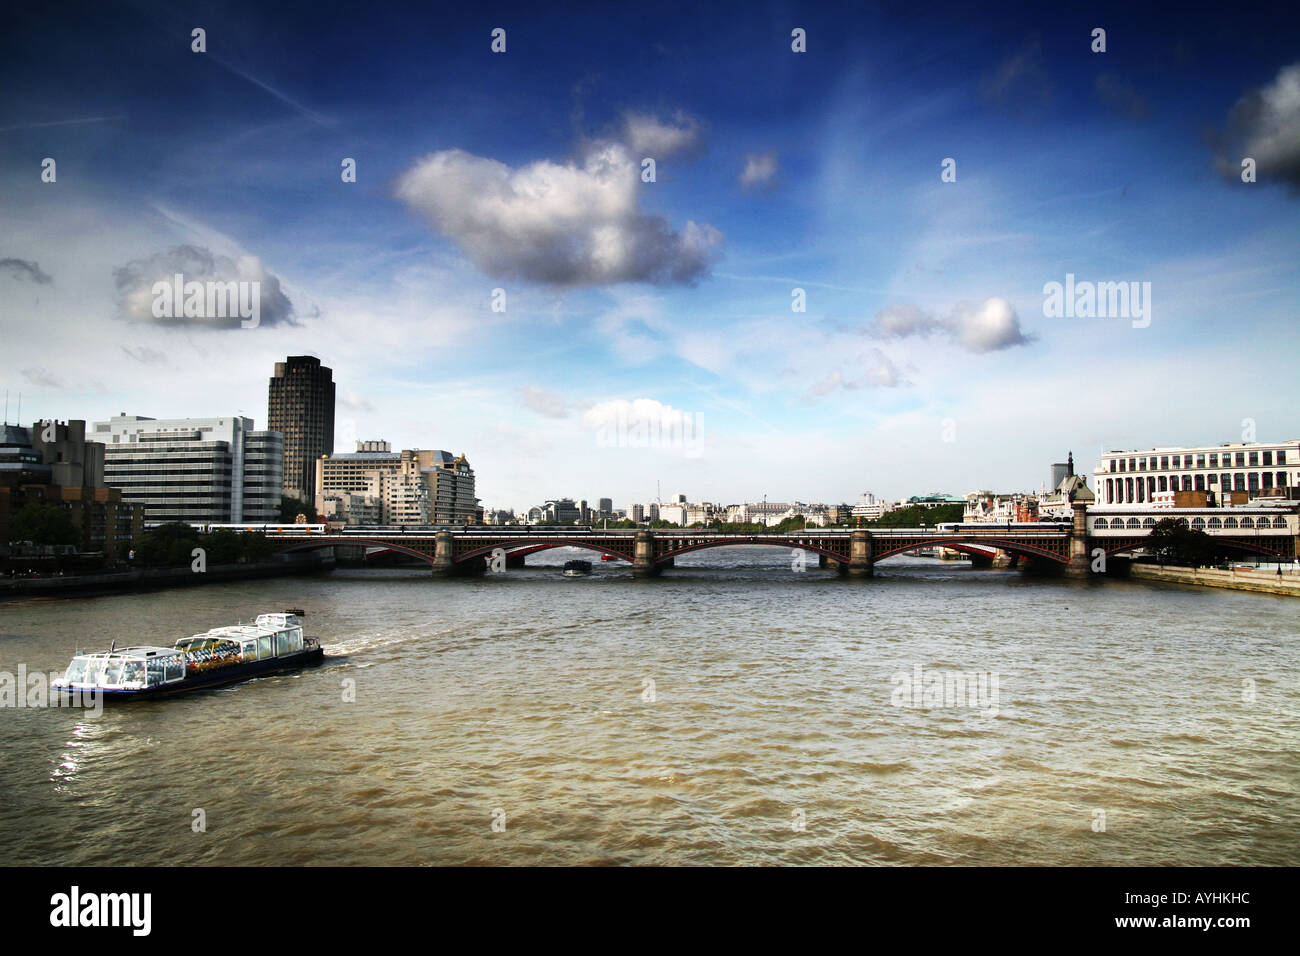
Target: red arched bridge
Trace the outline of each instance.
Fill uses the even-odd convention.
[[[279,551],[291,552],[342,546],[394,551],[426,561],[438,576],[482,572],[492,563],[505,567],[521,567],[528,554],[559,547],[573,547],[597,552],[628,562],[638,576],[653,576],[673,565],[677,556],[704,549],[742,545],[772,546],[818,554],[822,564],[853,576],[872,576],[874,563],[897,554],[944,547],[987,559],[999,551],[1035,563],[1053,564],[1086,573],[1097,554],[1118,555],[1142,548],[1156,521],[1150,513],[1087,512],[1078,508],[1073,522],[996,525],[983,523],[945,525],[940,528],[812,529],[789,533],[726,533],[706,529],[602,530],[586,528],[489,526],[438,529],[388,528],[332,532],[314,529],[301,532],[286,529],[269,535]],[[1289,561],[1296,556],[1297,514],[1274,511],[1267,523],[1255,518],[1247,534],[1238,519],[1225,528],[1220,520],[1210,524],[1208,532],[1231,549]]]
[[[946,525],[941,528],[812,529],[790,533],[728,533],[699,529],[609,530],[549,527],[475,526],[436,530],[392,528],[371,530],[280,532],[267,535],[280,551],[291,552],[341,546],[388,550],[413,556],[427,562],[438,576],[481,572],[491,564],[519,568],[528,554],[559,547],[573,547],[601,553],[628,562],[638,576],[653,576],[673,565],[677,556],[704,549],[742,545],[771,546],[819,554],[822,564],[855,576],[872,576],[874,563],[897,554],[942,547],[986,558],[999,551],[1033,562],[1059,565],[1085,573],[1098,551],[1112,556],[1141,548],[1151,528],[1129,525],[1126,514],[1122,532],[1109,526],[1092,535],[1089,516],[1080,512],[1072,523]],[[1225,533],[1220,539],[1229,547],[1278,559],[1292,559],[1296,553],[1295,514],[1289,514],[1286,521],[1252,529],[1251,534]]]

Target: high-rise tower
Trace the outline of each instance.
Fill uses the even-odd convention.
[[[268,429],[284,435],[283,494],[306,501],[312,500],[316,484],[315,470],[320,456],[334,452],[335,385],[330,368],[322,366],[318,357],[290,355],[285,362],[277,362],[269,383],[268,406]]]

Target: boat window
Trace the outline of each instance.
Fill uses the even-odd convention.
[[[145,677],[145,667],[143,661],[129,661],[124,665],[123,674],[123,683],[140,683],[144,681]]]
[[[88,663],[84,660],[73,660],[70,664],[65,674],[65,680],[70,683],[84,683]]]
[[[277,641],[277,655],[283,655],[290,653],[291,649],[290,635],[288,631],[282,631],[277,633],[276,637]]]
[[[252,661],[258,659],[258,642],[254,640],[243,642],[242,649],[242,655],[245,660]]]
[[[153,687],[163,683],[165,679],[165,671],[166,659],[159,657],[149,658],[147,665],[147,686]]]
[[[110,660],[106,666],[102,683],[106,685],[119,685],[122,681],[123,663],[120,659]]]
[[[92,685],[97,685],[102,683],[105,662],[103,658],[92,660],[88,662],[85,683]]]
[[[167,659],[166,665],[165,678],[168,682],[181,679],[185,676],[185,666],[183,658],[176,656]]]
[[[274,657],[273,639],[273,635],[263,635],[258,638],[259,650],[259,657],[263,659]]]

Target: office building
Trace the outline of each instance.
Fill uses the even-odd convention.
[[[189,523],[277,523],[282,479],[283,439],[277,431],[255,431],[253,420],[242,416],[181,419],[157,419],[123,414],[94,425],[93,438],[104,443],[104,483],[122,492],[123,500],[144,505],[146,528],[177,521]]]
[[[1207,500],[1217,504],[1243,504],[1252,499],[1264,497],[1288,497],[1300,483],[1300,439],[1277,443],[1234,443],[1197,447],[1164,447],[1138,451],[1113,451],[1103,454],[1094,471],[1098,506],[1146,504],[1154,503],[1162,493],[1194,491],[1207,492]]]
[[[269,382],[268,401],[268,429],[283,435],[284,457],[282,483],[283,495],[309,501],[315,486],[316,463],[322,455],[334,453],[335,386],[330,368],[321,365],[320,360],[310,355],[288,356],[285,362],[277,362]]]

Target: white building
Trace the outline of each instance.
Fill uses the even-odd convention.
[[[104,484],[122,491],[123,501],[144,504],[146,528],[169,522],[203,523],[278,523],[284,455],[283,435],[276,431],[254,431],[253,420],[242,416],[180,419],[158,419],[124,414],[93,424],[93,440],[105,444]]]
[[[1300,439],[1277,443],[1236,443],[1199,447],[1163,447],[1140,451],[1114,451],[1104,454],[1093,472],[1098,507],[1156,503],[1161,493],[1180,491],[1202,491],[1213,493],[1215,502],[1222,505],[1228,497],[1225,492],[1244,493],[1245,498],[1284,496],[1300,484]]]
[[[876,520],[892,509],[890,503],[877,499],[871,492],[864,492],[852,509],[852,518],[861,518],[865,520]]]

